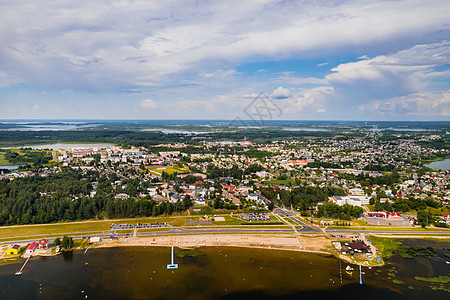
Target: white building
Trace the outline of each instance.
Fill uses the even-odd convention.
[[[350,195],[346,196],[337,196],[329,197],[329,201],[336,204],[340,206],[342,206],[346,204],[356,206],[360,206],[369,204],[370,199],[371,198],[366,195]]]

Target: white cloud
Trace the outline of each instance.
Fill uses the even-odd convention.
[[[260,91],[270,91],[277,87],[272,95],[287,113],[303,112],[338,114],[338,109],[348,111],[375,101],[387,111],[401,106],[401,97],[406,97],[408,104],[424,102],[409,99],[409,95],[422,95],[425,91],[447,89],[449,83],[434,84],[440,78],[448,78],[450,71],[435,67],[449,64],[449,42],[426,44],[442,39],[450,30],[450,5],[440,0],[423,1],[419,0],[315,1],[244,1],[230,0],[225,2],[184,0],[145,1],[127,0],[108,2],[74,0],[69,3],[46,0],[0,2],[0,10],[5,12],[0,21],[0,89],[20,83],[32,89],[54,91],[59,89],[73,92],[70,98],[53,95],[55,105],[44,105],[45,97],[40,95],[41,113],[52,114],[58,107],[58,113],[74,116],[78,111],[67,109],[69,101],[87,103],[86,93],[94,99],[115,99],[114,105],[105,106],[100,100],[96,105],[105,115],[118,117],[145,114],[156,108],[165,113],[164,117],[199,116],[204,113],[210,118],[220,117],[228,118],[255,98]],[[367,53],[354,62],[342,64],[333,69],[332,73],[324,76],[327,67],[315,68],[313,74],[300,66],[296,73],[273,73],[276,68],[265,61],[308,60],[312,58],[318,67],[324,66],[342,53],[346,53],[345,57]],[[245,65],[252,62],[262,62],[255,70],[246,72]],[[35,100],[30,97],[26,107],[29,112]],[[404,48],[409,48],[392,54],[378,55]],[[396,106],[385,104],[392,99]],[[10,94],[11,104],[16,94]],[[128,99],[135,105],[126,105]],[[421,44],[409,49],[411,44]]]
[[[152,109],[152,110],[157,108],[158,106],[158,105],[154,100],[150,99],[147,99],[143,100],[140,104],[141,107],[147,109]]]
[[[293,76],[292,74],[288,73],[283,73],[282,75],[275,79],[275,82],[293,85],[297,85],[312,84],[321,85],[328,84],[327,80],[322,78],[308,77],[301,77]]]
[[[332,73],[324,76],[328,83],[334,87],[337,93],[344,97],[353,99],[357,98],[362,102],[374,99],[379,99],[397,97],[422,92],[432,84],[433,79],[440,78],[444,78],[449,76],[449,71],[437,71],[434,67],[450,63],[450,42],[445,41],[440,43],[417,45],[411,48],[394,53],[395,54],[377,56],[373,58],[342,64],[332,69]]]
[[[285,107],[284,111],[286,114],[290,114],[302,112],[307,111],[316,112],[325,109],[324,106],[328,98],[328,97],[332,95],[334,91],[332,87],[324,86],[309,89],[305,89],[293,95],[289,98],[284,100]],[[319,112],[325,112],[321,111]]]
[[[291,92],[286,88],[279,86],[271,95],[271,97],[274,99],[285,99],[290,97],[291,96]]]
[[[415,94],[383,100],[377,100],[371,101],[359,107],[360,110],[385,115],[427,116],[446,117],[450,117],[450,90],[442,93],[421,93]]]
[[[249,1],[205,2],[173,0],[169,1],[140,1],[128,0],[113,2],[92,2],[80,1],[62,2],[30,0],[25,3],[20,1],[9,1],[0,3],[0,11],[7,11],[0,20],[0,41],[3,46],[0,50],[0,70],[5,78],[15,78],[0,82],[0,86],[20,82],[46,87],[58,86],[77,90],[106,91],[167,85],[179,74],[213,74],[218,69],[228,69],[256,56],[265,58],[296,57],[300,53],[306,55],[339,47],[379,44],[400,37],[407,42],[428,34],[450,29],[448,19],[450,7],[439,0],[421,1],[416,0],[390,1],[341,1],[333,3],[326,1]]]

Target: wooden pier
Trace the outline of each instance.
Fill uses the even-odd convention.
[[[31,255],[30,255],[25,262],[19,271],[14,274],[17,276],[19,276],[23,274],[23,272],[22,272],[30,258],[31,258]]]
[[[178,264],[174,264],[174,246],[172,246],[171,251],[171,264],[169,264],[167,265],[167,269],[178,269]]]

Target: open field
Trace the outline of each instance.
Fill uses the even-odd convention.
[[[278,180],[274,179],[276,180],[264,181],[264,184],[268,184],[285,185],[295,185],[295,181],[289,179],[283,180]]]
[[[185,168],[180,168],[169,166],[147,166],[146,169],[151,170],[149,171],[157,175],[161,176],[163,172],[164,172],[170,175],[176,172],[179,174],[181,174],[189,172],[189,170]]]
[[[172,230],[172,228],[148,228],[146,229],[138,229],[138,233],[147,232],[167,232]]]
[[[0,227],[0,238],[19,237],[25,236],[46,235],[56,234],[60,233],[81,232],[108,231],[109,231],[110,225],[114,222],[108,221],[104,222],[91,222],[69,223],[56,224],[34,225],[8,226]]]
[[[172,228],[149,228],[145,229],[139,229],[138,228],[137,233],[148,232],[167,232],[172,230]],[[124,230],[116,230],[116,233],[121,234],[131,234],[131,236],[134,232],[134,230],[130,229],[126,229]]]
[[[187,220],[197,220],[199,217],[183,217],[185,216],[178,217],[153,217],[141,218],[125,219],[109,220],[91,221],[73,222],[63,223],[43,224],[29,225],[7,226],[0,227],[0,238],[9,238],[42,235],[46,235],[77,232],[75,233],[92,232],[108,232],[113,223],[124,223],[128,224],[147,223],[153,223],[157,222],[162,223],[166,222],[174,226],[180,226],[185,225]]]
[[[326,228],[328,229],[326,230],[344,230],[367,231],[403,231],[424,233],[429,232],[450,232],[450,230],[448,229],[439,228],[433,227],[424,228],[418,227],[410,228],[412,227],[405,227],[383,226],[330,226]]]
[[[271,220],[265,221],[247,221],[243,219],[238,218],[237,215],[233,217],[229,216],[224,216],[222,217],[226,220],[224,221],[212,221],[212,224],[217,225],[242,225],[243,223],[258,224],[271,223],[276,222],[280,222],[275,216],[271,215]]]
[[[320,224],[320,221],[327,223],[333,222],[334,224],[339,223],[350,223],[352,227],[353,226],[363,226],[367,225],[367,222],[363,220],[342,220],[334,219],[322,218],[318,218],[312,217],[314,218],[307,218],[308,220],[311,219],[314,223],[315,225]],[[332,227],[327,227],[330,228]]]
[[[4,156],[5,152],[1,152],[0,150],[0,166],[10,165],[8,164],[10,164],[8,160],[6,160]]]

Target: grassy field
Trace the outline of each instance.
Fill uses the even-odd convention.
[[[138,233],[143,232],[167,232],[173,230],[170,228],[150,228],[146,229],[140,229],[139,228]]]
[[[168,174],[172,174],[176,172],[179,174],[181,174],[189,172],[189,170],[185,168],[180,168],[169,166],[147,166],[146,169],[149,169],[152,173],[159,174],[160,177],[162,174],[162,172],[166,172]]]
[[[124,219],[115,220],[95,221],[90,221],[66,223],[45,224],[39,225],[6,226],[0,227],[0,239],[5,238],[5,239],[9,238],[33,236],[39,235],[44,236],[56,235],[64,233],[75,233],[104,232],[108,232],[113,223],[121,223],[132,224],[143,223],[166,222],[174,226],[180,226],[185,225],[187,220],[194,220],[199,219],[196,217],[150,217],[146,218]]]
[[[167,232],[172,230],[172,228],[147,228],[145,229],[138,229],[137,233],[146,232]],[[116,233],[121,234],[128,234],[132,235],[134,234],[134,230],[130,229],[125,229],[127,230],[116,230]]]
[[[275,216],[270,216],[271,218],[271,220],[267,221],[254,221],[250,222],[239,218],[237,216],[235,217],[227,216],[223,216],[225,219],[225,221],[212,221],[212,224],[217,225],[240,225],[243,223],[260,224],[276,222],[280,222],[279,221]]]
[[[10,165],[8,164],[10,164],[8,160],[6,160],[4,156],[5,152],[1,152],[0,150],[0,166]]]
[[[286,180],[276,180],[264,181],[264,184],[268,184],[285,185],[295,185],[295,181],[288,179]]]
[[[367,222],[363,220],[350,220],[352,221],[344,220],[331,219],[323,218],[317,218],[313,217],[315,218],[309,218],[307,219],[312,219],[315,225],[321,224],[320,223],[320,221],[329,222],[333,222],[334,224],[339,223],[350,223],[352,227],[353,226],[363,226],[367,225]],[[330,228],[329,226],[328,228]]]
[[[424,229],[425,228],[417,227],[417,226],[413,228],[409,227],[405,227],[385,226],[330,226],[326,228],[328,229],[326,230],[335,230],[333,229],[340,230],[350,230],[373,231],[402,231],[414,233],[415,232],[419,233],[434,232],[450,232],[450,230],[441,228],[434,227],[432,228],[429,227]]]
[[[374,244],[377,249],[381,252],[383,257],[388,258],[392,256],[399,248],[402,244],[402,243],[392,238],[388,238],[372,236],[369,236],[370,241]]]
[[[38,235],[48,235],[64,233],[77,232],[86,232],[105,231],[109,231],[111,223],[113,222],[107,221],[103,222],[93,222],[71,223],[54,224],[36,225],[10,226],[6,226],[0,227],[0,238],[21,237],[31,236]]]

